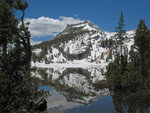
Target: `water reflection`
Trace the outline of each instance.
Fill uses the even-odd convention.
[[[118,113],[150,113],[150,96],[146,95],[147,96],[136,95],[138,94],[131,94],[133,95],[129,94],[128,95],[126,94],[118,94],[114,93],[112,96],[113,103],[115,108],[115,111]]]
[[[63,68],[37,68],[32,74],[37,76],[41,79],[42,85],[47,85],[45,86],[41,86],[51,91],[51,96],[47,98],[48,104],[48,108],[46,112],[49,113],[53,112],[58,113],[150,113],[150,96],[138,96],[134,94],[130,95],[126,94],[122,94],[114,93],[110,96],[109,90],[105,88],[103,89],[97,89],[94,84],[100,80],[104,79],[104,77],[101,73],[101,69],[97,67],[79,68],[65,68],[61,67]]]
[[[91,67],[93,68],[38,68],[34,71],[34,75],[38,76],[41,80],[43,85],[48,85],[55,88],[56,90],[62,94],[66,98],[67,102],[76,102],[81,104],[85,104],[85,105],[90,103],[96,99],[100,97],[109,93],[109,90],[107,89],[97,89],[94,87],[94,83],[105,78],[106,77],[101,74],[101,70],[95,67]]]

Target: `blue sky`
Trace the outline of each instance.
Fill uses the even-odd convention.
[[[58,20],[62,21],[66,17],[72,17],[73,21],[77,19],[78,20],[88,20],[92,22],[97,25],[104,30],[109,31],[115,31],[115,27],[117,26],[117,22],[118,22],[121,10],[122,10],[124,14],[125,24],[125,29],[127,30],[136,29],[138,23],[140,19],[144,19],[149,28],[150,26],[150,0],[27,0],[29,4],[29,8],[26,11],[26,18],[28,18],[37,19],[41,17],[47,17],[51,19]],[[48,39],[46,35],[44,36],[39,36],[37,40],[41,40],[41,37],[45,37],[45,41],[46,40]],[[36,36],[34,37],[32,38],[36,38]]]

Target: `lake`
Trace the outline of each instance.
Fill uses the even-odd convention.
[[[130,96],[126,94],[110,93],[109,89],[107,88],[100,89],[96,88],[94,84],[99,81],[105,79],[105,76],[101,73],[103,73],[103,70],[96,66],[97,67],[69,68],[71,67],[64,68],[66,67],[44,68],[37,68],[34,72],[35,75],[40,78],[41,82],[40,89],[49,90],[51,94],[51,96],[46,97],[47,103],[47,108],[46,113],[116,113],[150,113],[150,96],[140,96],[130,95]]]

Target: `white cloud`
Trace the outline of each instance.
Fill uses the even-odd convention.
[[[81,21],[82,20],[71,17],[68,17],[60,16],[59,19],[55,19],[47,17],[40,17],[36,19],[32,18],[29,18],[25,19],[25,22],[30,22],[29,27],[28,25],[29,29],[30,33],[31,33],[31,37],[39,37],[50,36],[48,35],[54,36],[59,32],[60,32],[65,29],[66,25],[69,24],[73,24],[81,22]]]

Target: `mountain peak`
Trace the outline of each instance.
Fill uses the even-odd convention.
[[[66,33],[64,34],[68,33],[67,34],[71,32],[77,32],[83,30],[93,31],[91,30],[96,31],[100,30],[97,25],[96,27],[92,22],[88,21],[82,21],[82,22],[75,24],[68,24],[63,32],[63,34]]]

